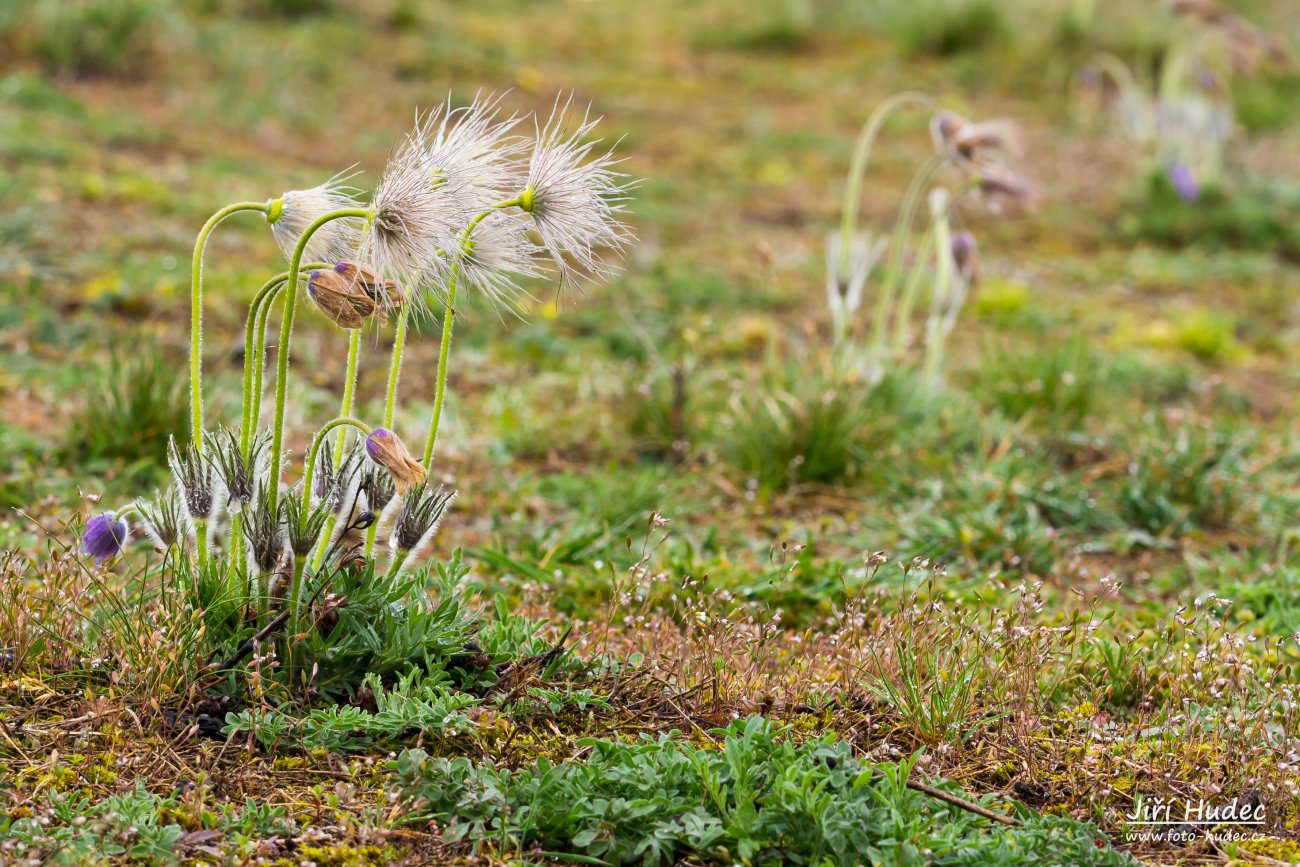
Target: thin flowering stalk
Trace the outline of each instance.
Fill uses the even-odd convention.
[[[431,466],[444,404],[449,356],[455,316],[455,308],[459,278],[459,262],[453,262],[447,284],[442,333],[440,341],[438,368],[435,390],[434,406],[424,450],[422,463],[427,468]],[[473,232],[489,215],[498,210],[522,206],[520,197],[497,203],[476,216],[463,231],[459,243],[462,248],[471,240]]]
[[[889,255],[879,288],[868,348],[868,357],[874,366],[880,363],[886,325],[893,303],[906,235],[910,234],[921,192],[932,177],[946,161],[944,157],[938,156],[931,158],[913,178],[904,199],[890,243]]]
[[[268,213],[270,203],[240,202],[225,206],[212,215],[201,229],[196,239],[192,260],[190,376],[191,427],[193,443],[202,454],[203,436],[202,367],[202,275],[204,253],[208,237],[217,226],[230,215],[243,211],[258,211],[264,214]]]
[[[265,331],[266,316],[262,313],[273,303],[276,294],[289,277],[287,270],[267,281],[254,296],[247,314],[244,353],[244,371],[243,398],[240,437],[241,450],[247,455],[259,415]],[[309,263],[302,266],[303,272],[328,266],[318,263]]]
[[[277,364],[275,408],[270,454],[273,468],[272,481],[268,488],[268,504],[273,514],[277,505],[279,492],[278,475],[278,462],[283,443],[283,434],[291,337],[296,309],[297,290],[303,254],[313,234],[320,228],[335,220],[357,217],[370,219],[372,211],[366,208],[347,208],[324,214],[312,222],[305,230],[295,246],[290,263],[286,294],[281,322]]]
[[[840,233],[841,273],[847,273],[849,266],[848,258],[859,215],[861,192],[869,159],[877,137],[884,123],[893,112],[904,107],[914,105],[933,112],[937,107],[931,97],[923,93],[907,91],[893,95],[879,105],[861,129],[852,156],[843,200]]]
[[[895,352],[900,355],[905,351],[910,335],[910,324],[913,308],[924,276],[928,268],[928,260],[937,251],[941,253],[944,248],[935,246],[942,242],[940,229],[949,234],[948,221],[958,202],[979,188],[979,179],[967,180],[951,197],[942,189],[932,190],[930,203],[931,219],[899,303],[895,321]]]
[[[411,305],[407,304],[400,310],[397,319],[389,371],[383,420],[383,427],[389,430],[393,427],[397,392]],[[367,557],[372,555],[378,529],[377,519],[366,531],[366,538],[364,552]]]

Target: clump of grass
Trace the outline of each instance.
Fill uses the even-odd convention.
[[[164,454],[171,434],[186,427],[187,399],[181,380],[176,376],[176,365],[154,350],[128,354],[116,349],[105,364],[91,370],[85,385],[78,387],[83,400],[70,420],[62,448],[64,459],[72,461],[113,461],[127,466],[129,476],[146,477],[156,467],[158,456]]]
[[[103,76],[134,78],[145,75],[168,54],[168,46],[183,25],[180,12],[173,0],[60,0],[31,4],[26,11],[0,23],[7,31],[5,40],[36,59],[49,71],[56,74],[86,77]]]
[[[721,450],[731,465],[764,490],[776,493],[807,484],[836,485],[850,481],[860,468],[853,449],[861,429],[870,419],[870,388],[865,383],[840,379],[820,368],[809,370],[790,362],[769,373],[761,385],[754,389],[738,388],[720,422]]]
[[[886,3],[878,13],[883,17],[883,26],[906,56],[926,55],[943,58],[989,49],[1005,43],[1013,33],[1002,6],[991,0],[924,0],[920,2],[904,4]]]
[[[1086,340],[1070,338],[1064,341],[1052,343],[1045,349],[1007,350],[1003,347],[991,348],[974,379],[971,390],[986,405],[993,407],[1011,420],[1030,420],[1055,435],[1081,430],[1101,401],[1107,400],[1108,372],[1105,360]]]
[[[1253,471],[1249,462],[1249,442],[1233,434],[1190,423],[1178,424],[1161,419],[1135,435],[1125,481],[1119,495],[1119,514],[1128,526],[1160,538],[1176,538],[1192,532],[1220,530],[1239,526],[1251,520],[1250,483]]]

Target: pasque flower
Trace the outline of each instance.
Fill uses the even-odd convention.
[[[129,535],[128,525],[124,522],[115,520],[115,513],[110,511],[101,513],[93,517],[87,522],[82,541],[83,551],[94,558],[98,564],[120,553],[128,541]]]
[[[323,184],[304,190],[288,191],[270,202],[267,217],[276,241],[286,258],[290,258],[304,231],[318,218],[336,210],[360,207],[353,189],[345,184],[348,176],[336,176]],[[309,240],[304,251],[308,261],[339,261],[356,255],[361,238],[361,227],[359,219],[350,218],[330,221],[316,231]]]
[[[366,452],[373,461],[388,470],[392,477],[397,493],[404,495],[411,488],[424,482],[427,475],[425,468],[415,461],[400,439],[392,432],[384,428],[376,428],[368,436],[365,442]]]
[[[954,234],[950,246],[951,253],[957,273],[968,286],[973,287],[978,286],[981,273],[977,245],[973,235],[967,231],[962,231]]]
[[[418,555],[434,536],[447,509],[458,494],[454,491],[446,491],[443,487],[431,488],[426,481],[411,488],[405,495],[396,517],[391,537],[392,547],[403,554]]]
[[[608,276],[617,269],[601,257],[601,249],[621,250],[632,236],[621,218],[629,187],[626,176],[615,169],[617,162],[611,151],[594,154],[598,140],[584,141],[600,120],[584,113],[580,122],[571,119],[572,98],[562,104],[557,102],[547,122],[538,129],[529,163],[526,184],[520,196],[520,207],[531,216],[542,243],[565,281],[583,274]]]
[[[466,203],[453,185],[435,182],[421,132],[418,127],[395,151],[375,192],[371,222],[361,245],[361,258],[371,266],[381,280],[392,281],[405,296],[414,300],[420,297],[415,293],[423,283],[429,282],[436,286],[438,276],[446,273],[445,251],[453,249],[465,224]]]

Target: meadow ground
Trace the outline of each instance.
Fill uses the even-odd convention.
[[[1188,206],[1138,173],[1133,149],[1107,113],[1083,111],[1076,76],[1098,50],[1155,66],[1172,27],[1159,4],[929,0],[909,4],[769,1],[328,3],[84,1],[0,7],[0,555],[0,861],[19,863],[678,863],[1270,863],[1300,860],[1300,558],[1295,337],[1300,327],[1296,75],[1285,66],[1233,84],[1239,118],[1222,192]],[[349,628],[384,623],[364,654],[322,636],[312,691],[288,691],[263,656],[213,675],[209,613],[177,603],[176,566],[137,546],[103,567],[79,553],[78,535],[93,510],[167,485],[166,438],[188,430],[189,258],[195,232],[218,206],[317,183],[355,163],[368,190],[418,107],[500,91],[510,110],[548,110],[559,91],[590,102],[636,179],[625,273],[583,294],[541,285],[522,319],[471,302],[457,330],[440,451],[430,475],[461,492],[421,570],[379,595],[370,565],[348,578]],[[881,99],[916,90],[969,117],[1014,119],[1025,132],[1020,168],[1040,194],[1032,213],[1002,216],[963,202],[959,221],[980,240],[984,277],[960,315],[938,384],[922,376],[914,349],[872,382],[833,364],[823,257],[858,129]],[[232,218],[211,238],[206,257],[208,415],[231,424],[240,408],[244,310],[281,255],[260,218]],[[320,315],[299,315],[286,443],[299,460],[317,420],[335,415],[347,340]],[[863,222],[886,233],[910,178],[934,149],[923,116],[900,114],[881,137],[863,195]],[[432,410],[440,325],[434,316],[410,337],[394,429],[416,437]],[[1202,804],[1259,809],[1262,825],[1170,824],[1136,836],[1134,810]],[[381,416],[392,332],[365,332],[356,416]],[[1300,27],[1285,1],[1236,4],[1280,38]]]

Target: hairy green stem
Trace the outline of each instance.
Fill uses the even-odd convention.
[[[433,410],[423,455],[423,464],[427,471],[431,466],[444,404],[450,346],[454,322],[459,273],[458,263],[453,262],[451,266],[439,353],[439,358]],[[512,207],[522,206],[523,199],[522,195],[494,204],[476,216],[465,228],[460,239],[462,250],[469,242],[473,232],[479,224],[495,211]]]
[[[270,306],[279,290],[288,278],[287,270],[267,281],[256,293],[250,305],[246,321],[244,353],[243,398],[240,437],[241,452],[247,457],[250,451],[252,437],[255,432],[260,408],[260,395],[264,357],[261,350],[264,346],[265,326]],[[331,266],[318,263],[309,263],[301,266],[301,270],[312,270]]]
[[[203,438],[202,363],[202,273],[204,253],[208,237],[212,232],[226,217],[241,211],[259,211],[265,214],[269,208],[266,203],[240,202],[225,206],[210,217],[201,229],[196,239],[192,261],[191,308],[190,390],[192,437],[197,453],[202,454]]]
[[[878,106],[861,129],[855,143],[843,199],[840,232],[841,274],[848,270],[850,242],[856,228],[859,212],[862,188],[869,159],[880,130],[890,114],[897,109],[910,105],[914,105],[933,111],[936,107],[932,99],[925,94],[917,92],[901,92],[888,98]]]
[[[394,420],[397,391],[409,318],[409,304],[399,310],[390,364],[383,420],[383,426],[388,429],[392,428]],[[367,557],[372,556],[378,529],[378,515],[366,532],[364,552]]]
[[[362,208],[347,208],[327,213],[313,221],[304,231],[296,245],[291,258],[280,330],[277,364],[275,407],[270,454],[273,468],[273,478],[269,487],[267,507],[275,514],[279,492],[278,467],[283,441],[291,337],[296,309],[297,287],[303,254],[307,244],[316,231],[333,220],[355,217],[369,218],[371,210]]]
[[[916,208],[925,185],[944,162],[944,158],[936,156],[930,159],[913,177],[903,201],[890,243],[889,257],[881,281],[873,317],[870,341],[868,345],[868,357],[873,365],[880,362],[886,323],[889,318],[897,286],[897,280],[903,252],[914,221]]]

